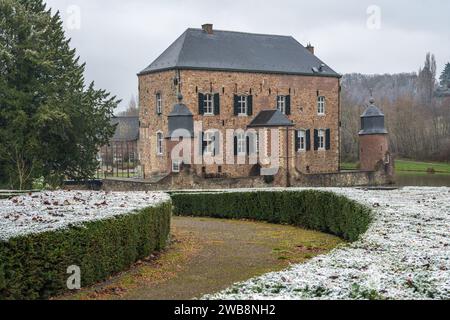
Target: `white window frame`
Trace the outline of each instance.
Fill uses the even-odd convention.
[[[158,131],[156,134],[156,151],[158,156],[162,156],[164,153],[164,135],[162,131]]]
[[[236,138],[237,136],[237,151],[238,155],[246,155],[247,153],[247,136],[245,133],[239,132],[241,133],[237,133]]]
[[[319,96],[317,100],[317,109],[318,115],[325,115],[326,113],[326,100],[325,96]]]
[[[205,150],[205,154],[209,155],[213,155],[215,151],[215,141],[216,131],[206,131],[204,135],[204,141],[206,144]]]
[[[248,116],[248,96],[239,96],[238,107],[238,116]]]
[[[173,160],[172,163],[172,172],[175,173],[179,173],[181,170],[182,160]]]
[[[159,91],[157,94],[156,92],[156,110],[158,115],[162,115],[163,111],[162,100],[162,95]]]
[[[306,130],[302,130],[304,129],[298,131],[299,147],[300,148],[296,151],[298,152],[302,152],[306,151]]]
[[[277,97],[277,108],[281,113],[286,114],[286,96],[280,95],[278,96]]]
[[[319,130],[318,131],[318,150],[320,150],[322,151],[326,149],[326,130],[321,129]]]
[[[214,115],[214,94],[209,93],[204,95],[204,115]]]

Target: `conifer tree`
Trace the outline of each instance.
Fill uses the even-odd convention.
[[[70,48],[70,40],[66,39],[59,12],[53,15],[41,0],[0,0],[0,161],[11,185],[16,188],[30,188],[34,179],[41,177],[53,185],[61,183],[64,178],[77,179],[87,179],[93,176],[97,167],[96,155],[99,146],[106,144],[115,131],[109,120],[119,101],[104,90],[96,90],[93,83],[86,87],[83,76],[85,65],[80,63],[75,50]]]
[[[440,77],[440,85],[445,88],[449,88],[450,86],[450,63],[447,63]]]

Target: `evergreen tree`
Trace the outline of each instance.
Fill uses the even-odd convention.
[[[450,86],[450,63],[447,63],[440,77],[440,85],[445,88],[449,88]]]
[[[17,188],[29,188],[33,180],[42,176],[53,185],[60,184],[65,177],[73,179],[86,179],[93,176],[97,167],[96,155],[99,146],[106,144],[115,131],[109,120],[118,103],[115,97],[102,90],[95,90],[93,83],[86,88],[83,77],[85,65],[80,63],[75,51],[70,48],[70,40],[66,40],[59,12],[53,15],[41,0],[0,0],[0,162],[3,162],[10,184]]]

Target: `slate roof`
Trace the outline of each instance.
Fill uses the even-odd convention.
[[[112,142],[135,141],[139,140],[139,117],[115,117],[110,120],[113,125],[117,125],[115,133],[111,140]]]
[[[177,137],[185,137],[190,138],[194,136],[194,126],[193,115],[187,106],[180,102],[173,107],[173,109],[168,117],[168,123],[169,131],[167,136],[168,138]],[[181,135],[179,131],[177,135],[173,134],[178,130],[184,130],[184,131]]]
[[[221,71],[254,72],[309,75],[336,77],[341,76],[333,70],[291,36],[267,35],[215,30],[213,34],[209,34],[200,29],[194,29],[190,28],[185,31],[171,46],[149,66],[138,75],[174,69],[208,70]],[[316,70],[323,64],[323,71]]]
[[[365,111],[361,117],[361,130],[358,135],[367,135],[384,134],[388,133],[385,126],[385,116],[377,106],[375,106],[375,100],[371,97],[369,107]]]
[[[262,127],[279,127],[294,126],[293,122],[289,120],[287,116],[282,113],[278,110],[263,110],[256,116],[248,126],[249,128]]]

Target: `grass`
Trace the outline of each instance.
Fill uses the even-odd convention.
[[[437,173],[443,173],[450,174],[450,163],[438,162],[421,162],[405,160],[396,160],[396,170],[406,172],[426,172],[430,169],[433,169]]]
[[[440,174],[450,174],[450,162],[423,162],[399,159],[400,160],[396,160],[396,171],[402,173],[416,173],[427,174],[430,169],[434,170],[435,173]],[[341,170],[358,170],[358,164],[356,163],[341,163]]]

